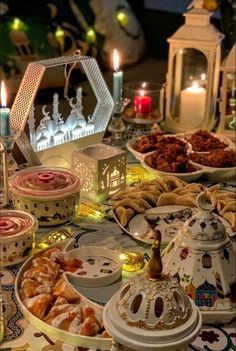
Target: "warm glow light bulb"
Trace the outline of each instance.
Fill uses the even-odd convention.
[[[95,31],[91,28],[87,31],[86,35],[87,33],[87,37],[89,41],[94,42],[96,41],[96,35]]]
[[[18,18],[14,18],[12,23],[11,24],[11,29],[17,31],[22,30],[24,29],[24,25],[23,21]]]
[[[126,13],[120,10],[119,12],[118,10],[116,17],[117,17],[117,21],[123,26],[127,25],[129,21],[129,19]]]

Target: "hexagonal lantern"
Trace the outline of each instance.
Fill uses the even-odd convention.
[[[113,109],[114,103],[109,91],[103,78],[95,58],[75,54],[75,55],[44,60],[30,63],[27,68],[23,78],[11,110],[11,126],[14,131],[20,132],[20,136],[17,138],[16,142],[30,166],[43,164],[48,165],[56,165],[70,167],[71,161],[71,154],[73,150],[79,147],[84,147],[101,141],[110,118]],[[39,128],[41,135],[37,135],[38,130],[35,130],[34,119],[31,115],[35,97],[46,70],[58,66],[71,67],[74,65],[79,65],[87,77],[97,100],[96,106],[92,114],[87,119],[83,117],[80,107],[70,104],[71,107],[75,106],[76,111],[75,116],[70,116],[75,124],[73,131],[68,128],[64,132],[65,137],[62,137],[62,129],[63,123],[58,112],[58,95],[54,93],[53,100],[53,111],[55,118],[50,119],[45,110],[43,110],[44,117],[41,120]],[[25,126],[28,120],[31,138],[30,142],[25,132]],[[44,131],[48,131],[52,125],[53,135],[49,135],[48,141],[46,142]],[[77,101],[82,97],[76,96]],[[81,95],[81,90],[77,93]]]

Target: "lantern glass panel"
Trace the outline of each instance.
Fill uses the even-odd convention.
[[[226,116],[225,121],[225,129],[230,131],[235,130],[236,130],[236,74],[235,72],[231,72],[226,74],[226,101],[224,115]]]
[[[171,94],[172,98],[170,108],[172,117],[174,120],[187,128],[194,128],[200,126],[203,122],[207,111],[206,110],[207,104],[208,64],[206,56],[199,50],[191,48],[184,49],[179,49],[175,56],[174,55]]]

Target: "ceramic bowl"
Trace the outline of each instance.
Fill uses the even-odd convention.
[[[164,176],[171,175],[183,180],[187,182],[190,182],[195,180],[201,177],[205,172],[203,168],[205,168],[204,167],[194,163],[190,161],[195,169],[193,172],[179,173],[174,173],[161,171],[157,169],[150,167],[145,160],[145,157],[144,160],[140,160],[140,162],[144,168],[145,168],[149,171],[159,176]]]
[[[33,167],[22,170],[13,175],[10,179],[10,186],[12,195],[13,206],[17,209],[26,211],[37,217],[40,226],[48,226],[59,225],[73,219],[76,214],[76,205],[79,203],[81,182],[79,177],[67,168],[49,167]]]
[[[0,265],[3,267],[17,264],[27,259],[32,251],[34,244],[34,236],[37,229],[38,225],[36,218],[30,214],[22,211],[12,210],[2,210],[0,213],[0,243],[1,241],[0,250]]]
[[[136,159],[140,161],[143,161],[147,155],[151,154],[151,153],[156,150],[154,148],[152,151],[146,152],[143,153],[136,150],[135,147],[136,142],[142,139],[142,138],[146,136],[144,135],[129,140],[126,144],[127,149],[131,152]],[[183,138],[175,135],[166,134],[163,134],[163,138],[173,137],[180,140],[185,143],[187,148],[187,152],[191,152],[192,150],[191,144]],[[147,136],[148,138],[148,135]]]

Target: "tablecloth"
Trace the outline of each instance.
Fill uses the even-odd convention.
[[[60,341],[55,340],[36,329],[28,323],[22,314],[20,309],[17,303],[14,291],[14,282],[20,266],[13,266],[0,269],[1,286],[5,324],[5,335],[0,348],[1,351],[50,351],[54,350],[59,351],[83,351],[87,349],[66,344]],[[103,205],[105,217],[99,220],[91,218],[80,217],[75,223],[67,224],[79,245],[98,245],[121,250],[130,249],[146,253],[150,252],[150,246],[141,243],[136,241],[131,237],[123,232],[117,224],[110,213],[108,206]],[[189,345],[188,350],[205,351],[227,351],[236,350],[236,320],[227,325],[204,325],[201,332],[193,344]],[[38,243],[48,236],[49,229],[45,230],[41,230],[37,233],[36,240]]]

